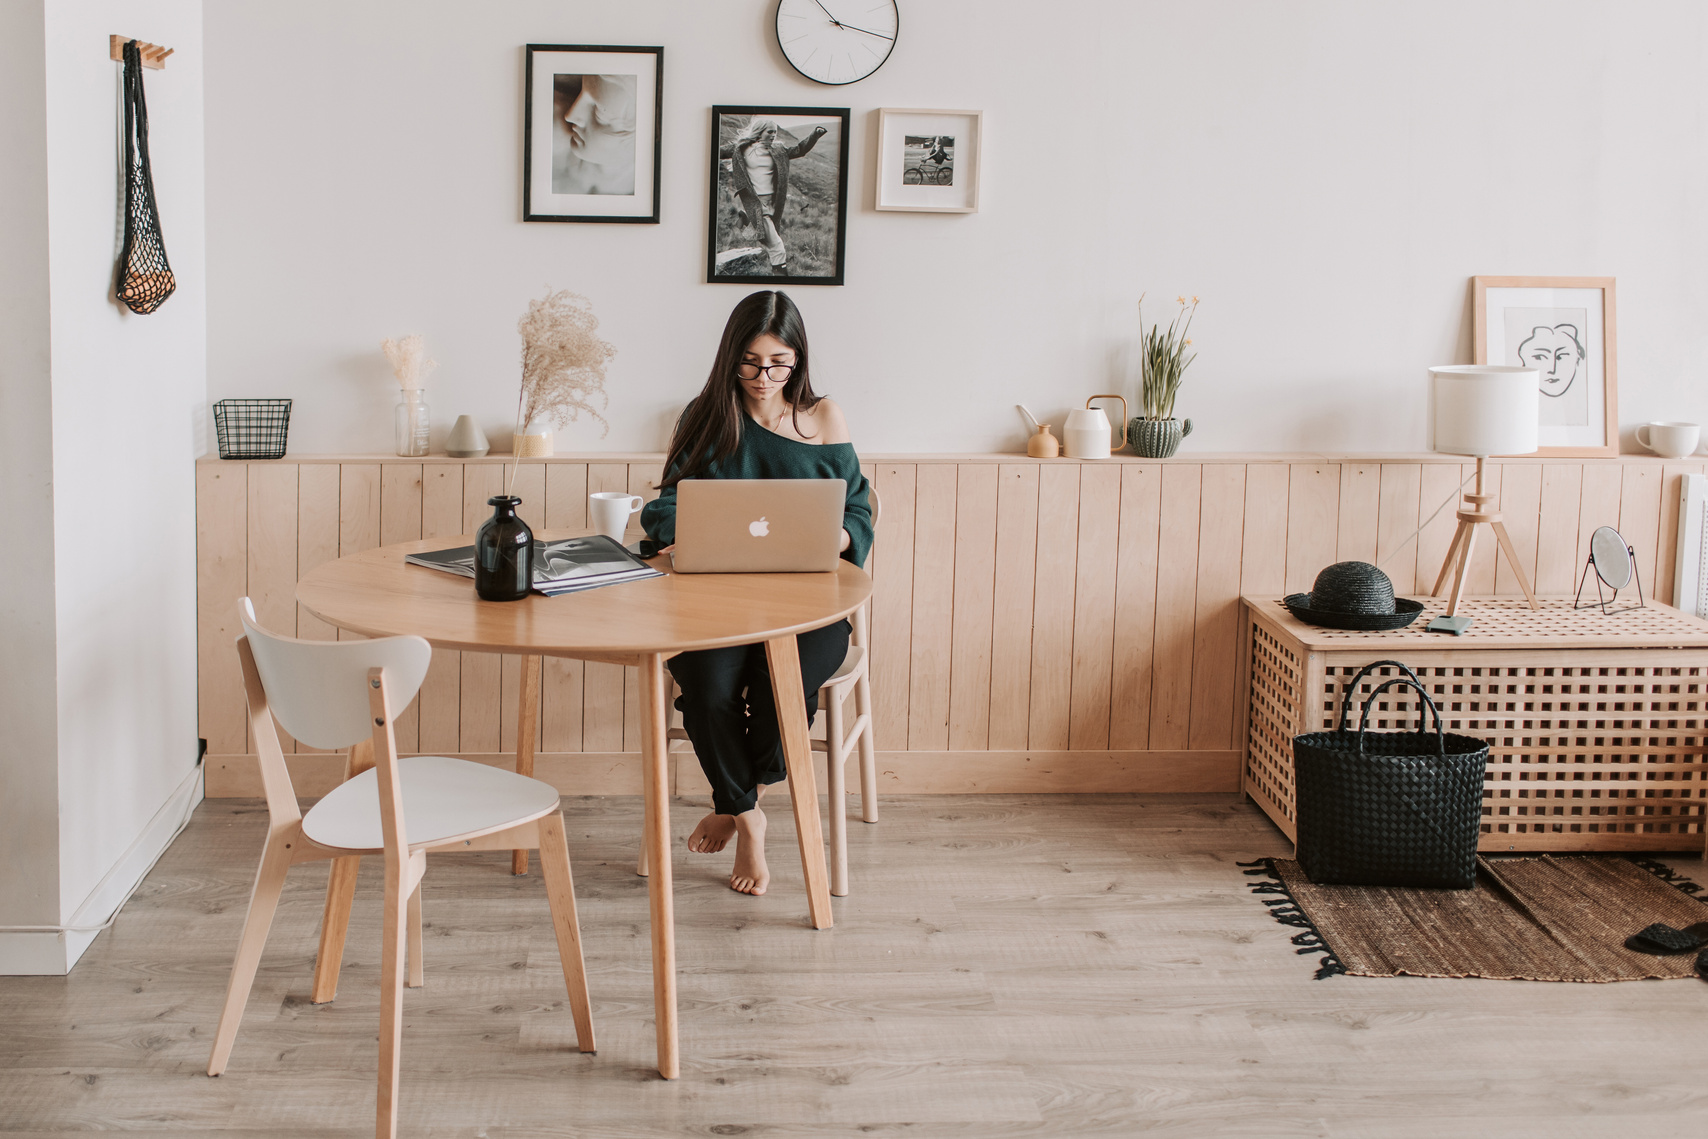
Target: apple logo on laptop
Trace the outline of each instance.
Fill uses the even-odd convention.
[[[758,520],[750,523],[749,528],[750,535],[756,537],[764,537],[768,535],[769,527],[768,521],[763,516]]]

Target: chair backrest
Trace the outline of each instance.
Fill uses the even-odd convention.
[[[338,642],[309,641],[277,635],[259,627],[249,597],[240,601],[242,623],[269,706],[281,725],[296,739],[313,747],[335,751],[372,737],[374,725],[370,713],[367,678],[370,668],[386,669],[386,692],[392,716],[408,705],[424,680],[431,657],[431,647],[423,638],[408,636]]]

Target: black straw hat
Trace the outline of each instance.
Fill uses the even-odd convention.
[[[1287,609],[1302,621],[1319,626],[1364,631],[1382,631],[1402,628],[1412,623],[1424,607],[1420,602],[1395,597],[1392,582],[1378,567],[1364,562],[1349,561],[1332,564],[1319,572],[1311,593],[1291,594],[1283,600]]]

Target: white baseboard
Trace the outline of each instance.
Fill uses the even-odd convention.
[[[186,815],[203,800],[203,768],[199,764],[177,787],[113,867],[94,888],[65,925],[72,928],[101,926],[114,916],[173,839]],[[0,976],[66,975],[99,935],[99,931],[85,928],[83,932],[0,932]]]

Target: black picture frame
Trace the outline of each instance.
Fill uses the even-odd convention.
[[[620,223],[658,224],[660,220],[664,54],[663,46],[529,44],[525,46],[522,158],[522,221],[527,222]],[[652,56],[650,63],[637,63],[635,90],[630,93],[634,121],[633,200],[625,203],[619,199],[632,196],[600,189],[585,193],[555,192],[552,180],[557,173],[553,160],[556,133],[544,131],[536,138],[536,107],[548,112],[555,110],[556,78],[611,73],[590,71],[539,73],[555,79],[536,90],[536,56],[573,54],[586,54],[585,67],[611,63],[597,57],[628,54]],[[541,116],[537,124],[543,128],[546,120]],[[644,72],[651,68],[650,84]],[[536,187],[537,171],[542,179]],[[552,116],[553,129],[558,115]]]
[[[850,108],[721,105],[712,107],[706,276],[707,283],[844,285],[845,276],[850,124]],[[787,259],[778,273],[770,263],[775,251],[767,246],[771,234],[752,223],[744,196],[756,203],[749,181],[745,195],[734,166],[742,152],[723,153],[737,144],[750,123],[765,119],[775,120],[780,136],[788,135],[781,148],[773,144],[774,161],[787,169],[780,227],[771,222]],[[822,125],[825,129],[798,156],[787,153],[806,143],[806,135]],[[833,241],[830,222],[831,207],[824,197],[833,187],[835,196]],[[831,152],[836,156],[834,173],[824,169]],[[838,138],[826,139],[833,128]]]

